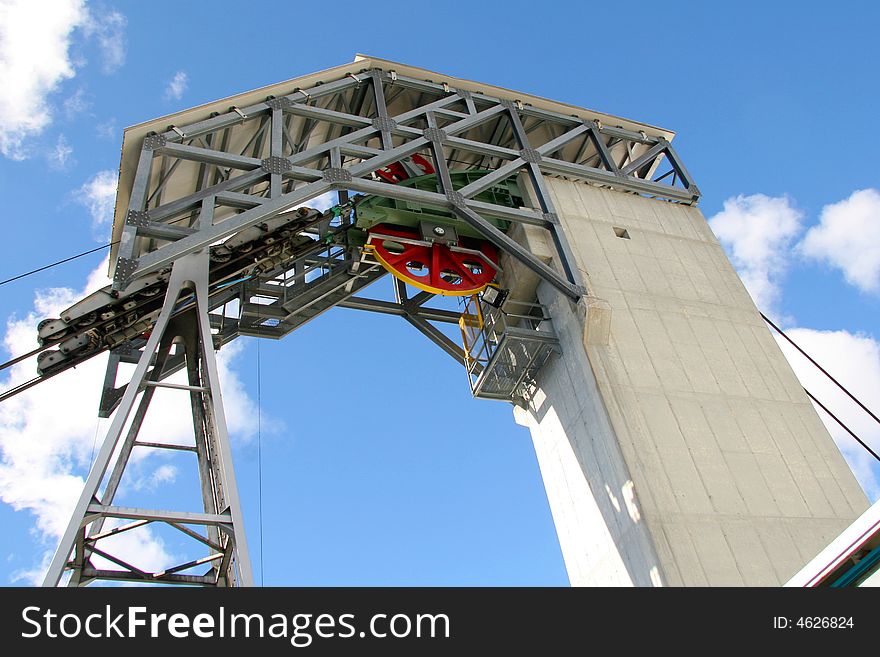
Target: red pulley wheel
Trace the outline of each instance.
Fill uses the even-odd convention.
[[[462,296],[475,294],[483,290],[495,277],[496,269],[489,262],[497,263],[497,249],[490,243],[480,240],[461,240],[458,245],[476,253],[455,251],[443,244],[435,243],[430,245],[410,243],[411,240],[421,240],[421,236],[414,231],[378,224],[369,231],[367,247],[381,264],[394,276],[419,289],[444,296]]]
[[[394,184],[398,183],[411,177],[401,162],[395,162],[385,167],[375,171],[376,174],[385,181]],[[418,154],[413,154],[410,159],[415,166],[422,171],[422,175],[435,173],[433,166],[427,159]]]

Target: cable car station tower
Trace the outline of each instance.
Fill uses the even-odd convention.
[[[400,316],[463,366],[475,396],[513,403],[516,420],[531,432],[571,585],[777,585],[783,583],[866,508],[865,498],[696,205],[701,193],[671,145],[674,134],[658,127],[360,55],[354,62],[135,126],[125,130],[110,263],[113,284],[40,324],[39,378],[52,377],[101,352],[110,352],[99,415],[114,418],[45,579],[45,585],[84,585],[97,580],[217,586],[253,584],[214,351],[239,336],[280,339],[335,306]],[[190,451],[204,506],[201,512],[120,506],[113,501],[134,450]],[[162,524],[190,538],[203,555],[154,573],[112,552],[110,538]],[[140,434],[154,394],[160,387],[190,399],[193,444],[165,444]],[[370,297],[370,285],[391,274],[394,299]],[[436,297],[460,297],[460,312],[437,306]],[[122,363],[135,365],[131,379],[119,381]],[[329,192],[331,208],[315,207]],[[182,370],[186,383],[167,381]]]

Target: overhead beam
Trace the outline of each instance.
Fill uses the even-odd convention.
[[[461,314],[451,311],[408,304],[401,304],[375,299],[353,296],[337,304],[340,307],[398,316],[413,315],[426,320],[457,324]]]

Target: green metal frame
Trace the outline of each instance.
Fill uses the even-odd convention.
[[[481,233],[456,216],[454,212],[445,207],[375,195],[366,198],[357,205],[355,212],[355,226],[367,230],[378,224],[387,224],[399,226],[415,227],[423,220],[454,227],[459,235],[481,239],[485,239]],[[524,205],[522,194],[514,176],[495,184],[473,197],[475,200],[511,208],[518,208]],[[440,193],[441,187],[437,174],[430,174],[401,181],[395,185],[430,192]],[[492,172],[485,170],[450,170],[450,176],[454,189],[458,190],[482,178]],[[505,233],[510,228],[510,222],[503,219],[485,216],[484,219]]]

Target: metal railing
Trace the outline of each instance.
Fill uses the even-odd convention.
[[[558,341],[553,333],[545,307],[539,304],[508,299],[501,308],[496,308],[482,301],[479,296],[474,295],[465,302],[459,323],[463,342],[466,368],[472,392],[475,397],[521,402],[528,400],[534,391],[535,377],[552,352],[558,349]]]

